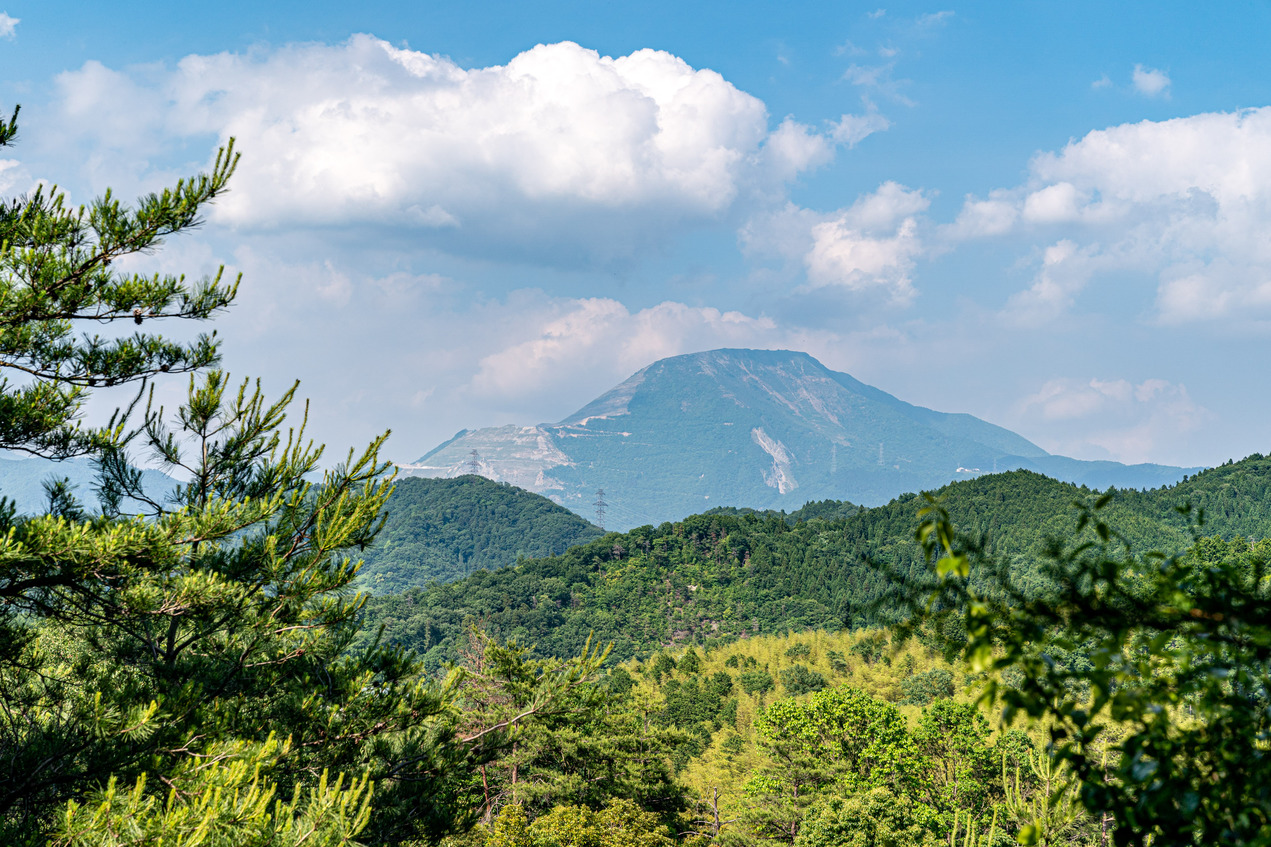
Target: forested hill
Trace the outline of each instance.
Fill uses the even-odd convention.
[[[565,656],[576,652],[592,631],[601,643],[612,641],[617,658],[649,653],[668,644],[822,627],[827,629],[886,622],[867,613],[870,602],[888,590],[884,579],[862,561],[867,557],[907,570],[921,565],[913,535],[922,498],[909,494],[886,505],[827,520],[815,517],[792,525],[780,514],[713,514],[609,535],[556,556],[524,562],[511,569],[479,573],[459,582],[375,599],[368,609],[367,633],[385,623],[388,637],[419,650],[435,666],[454,657],[454,646],[470,622],[480,621],[494,635],[536,645],[542,654]],[[1175,486],[1144,492],[1118,492],[1105,514],[1133,545],[1169,551],[1184,549],[1191,537],[1187,519],[1176,508],[1187,501],[1207,516],[1203,534],[1260,538],[1271,534],[1271,459],[1256,456],[1199,473]],[[1071,534],[1075,522],[1074,501],[1093,501],[1099,493],[1026,471],[1015,471],[952,484],[937,491],[958,527],[984,535],[993,552],[1011,558],[1020,573],[1027,575],[1045,537]]]
[[[603,531],[564,508],[539,495],[471,474],[452,479],[409,478],[398,482],[386,506],[386,522],[375,543],[362,554],[365,562],[357,580],[359,588],[376,594],[398,592],[436,582],[451,582],[483,569],[492,570],[515,564],[518,559],[559,555],[572,546],[600,537]]]

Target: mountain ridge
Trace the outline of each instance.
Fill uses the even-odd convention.
[[[384,525],[373,543],[361,552],[363,564],[355,584],[359,589],[378,594],[396,592],[437,582],[450,582],[481,570],[492,570],[513,565],[521,558],[538,558],[561,554],[570,547],[598,538],[603,532],[569,511],[542,496],[470,474],[450,479],[399,479],[384,507]]]
[[[1025,468],[1070,482],[1098,487],[1151,488],[1172,483],[1199,469],[1084,461],[1050,454],[1018,434],[965,413],[945,413],[910,403],[834,370],[799,351],[720,349],[671,357],[654,362],[556,423],[464,430],[401,469],[405,475],[452,476],[471,471],[475,449],[479,474],[542,494],[584,516],[603,500],[612,529],[671,520],[716,506],[791,510],[810,500],[832,499],[877,506],[906,491],[922,490],[989,472]]]
[[[928,500],[910,491],[879,507],[860,509],[841,503],[816,503],[790,514],[722,509],[624,533],[610,533],[553,557],[518,562],[513,568],[478,573],[449,585],[435,584],[395,596],[377,595],[369,605],[364,631],[371,634],[386,623],[385,640],[418,649],[435,668],[455,659],[468,625],[477,620],[492,634],[534,645],[541,656],[574,656],[584,643],[613,643],[613,657],[624,659],[687,643],[707,644],[778,632],[886,625],[904,608],[890,603],[896,585],[874,562],[908,580],[930,567],[913,535]],[[1194,535],[1250,544],[1271,537],[1271,457],[1254,454],[1151,491],[1118,490],[1099,514],[1132,549],[1179,553],[1192,546]],[[1102,492],[1048,478],[1031,470],[1015,470],[951,483],[933,492],[959,530],[982,540],[988,553],[1009,564],[1021,585],[1038,585],[1037,564],[1045,558],[1052,539],[1079,540],[1079,502],[1094,508]]]

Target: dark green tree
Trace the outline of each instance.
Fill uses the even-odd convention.
[[[772,689],[775,683],[773,677],[767,671],[754,669],[742,672],[738,678],[738,682],[744,691],[750,694],[762,694]]]
[[[598,809],[613,799],[625,799],[670,823],[686,805],[682,788],[673,783],[669,753],[682,734],[654,726],[626,690],[611,685],[612,678],[626,676],[624,669],[616,669],[609,679],[597,679],[595,673],[605,655],[591,650],[582,660],[533,659],[530,650],[513,642],[503,645],[474,629],[456,689],[458,705],[463,708],[461,736],[469,739],[494,727],[513,727],[492,755],[467,773],[471,808],[487,821],[504,807],[514,806],[537,818],[559,805],[579,804]]]
[[[220,277],[191,281],[179,276],[118,272],[118,260],[157,249],[167,237],[198,226],[202,209],[226,191],[238,159],[232,143],[219,152],[211,171],[126,205],[109,193],[86,206],[72,207],[55,188],[0,203],[0,447],[57,458],[86,454],[112,439],[111,428],[85,429],[78,420],[89,389],[133,383],[158,374],[190,371],[216,363],[219,355],[214,333],[180,343],[148,328],[165,319],[205,320],[230,304],[238,287]],[[0,148],[13,142],[17,133],[17,109],[9,121],[0,121]],[[82,327],[140,326],[130,334],[115,330],[106,335],[81,333]]]
[[[373,541],[392,482],[377,454],[383,438],[321,471],[322,448],[305,439],[305,415],[288,418],[296,387],[271,402],[249,381],[235,384],[217,369],[190,376],[188,396],[171,417],[141,396],[105,429],[82,428],[77,417],[88,390],[211,365],[218,351],[210,335],[182,345],[155,333],[75,336],[77,324],[208,317],[232,300],[235,285],[115,273],[116,259],[157,247],[165,237],[198,224],[200,208],[224,191],[237,158],[227,147],[211,172],[125,207],[108,196],[81,210],[66,209],[62,195],[38,193],[5,205],[0,220],[0,367],[23,374],[21,386],[0,383],[0,445],[58,458],[93,451],[100,462],[103,514],[89,515],[62,485],[50,487],[50,513],[23,519],[0,507],[0,844],[177,844],[400,844],[464,830],[480,812],[472,774],[506,750],[516,732],[599,669],[594,653],[558,663],[536,683],[532,707],[483,726],[465,720],[455,700],[463,672],[433,682],[413,655],[375,643],[351,649],[363,601],[350,590],[359,564],[352,554]],[[175,473],[178,487],[161,501],[143,491],[136,456]],[[144,505],[145,516],[118,514],[124,498]],[[13,139],[13,121],[0,127],[0,143]]]
[[[796,696],[821,690],[826,687],[827,682],[823,675],[800,664],[795,664],[779,672],[782,685],[788,695]]]
[[[954,693],[953,674],[949,671],[939,667],[907,678],[901,682],[902,703],[923,706],[938,698],[951,698]]]

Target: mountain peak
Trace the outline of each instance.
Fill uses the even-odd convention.
[[[462,433],[403,471],[428,476],[453,476],[466,471],[474,448],[483,459],[482,473],[546,495],[588,517],[601,489],[612,525],[626,527],[672,519],[717,506],[793,509],[812,499],[844,499],[867,505],[882,504],[902,493],[937,487],[955,479],[1024,467],[1076,482],[1141,487],[1174,482],[1190,469],[1083,462],[1050,455],[1021,436],[967,414],[949,414],[910,404],[845,374],[833,371],[805,352],[785,350],[718,349],[674,356],[653,363],[559,422],[530,427],[503,427]]]

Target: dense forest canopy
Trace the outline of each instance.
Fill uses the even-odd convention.
[[[496,570],[516,563],[520,559],[563,554],[570,547],[602,535],[601,530],[547,498],[475,475],[466,475],[451,479],[406,478],[398,480],[385,506],[385,522],[374,543],[365,550],[357,587],[375,594],[395,593],[436,582],[449,583],[480,570]]]
[[[789,630],[877,625],[894,622],[901,606],[887,601],[897,583],[869,563],[888,565],[903,580],[926,567],[913,535],[924,500],[914,494],[873,509],[815,504],[790,515],[722,510],[663,525],[610,534],[559,555],[523,562],[512,568],[479,574],[459,582],[376,598],[369,604],[363,632],[374,632],[383,624],[388,639],[418,650],[434,669],[454,659],[468,625],[478,621],[493,634],[534,644],[543,655],[569,656],[591,635],[614,644],[615,658],[644,655],[670,644],[704,643]],[[1191,542],[1189,523],[1174,507],[1187,501],[1206,514],[1205,533],[1226,538],[1261,538],[1271,523],[1271,460],[1257,455],[1204,472],[1168,489],[1116,492],[1107,509],[1108,518],[1139,549],[1183,549]],[[955,483],[936,492],[955,526],[983,538],[988,553],[1014,561],[1021,581],[1033,579],[1046,539],[1070,533],[1075,519],[1074,502],[1093,501],[1096,493],[1024,470]]]

